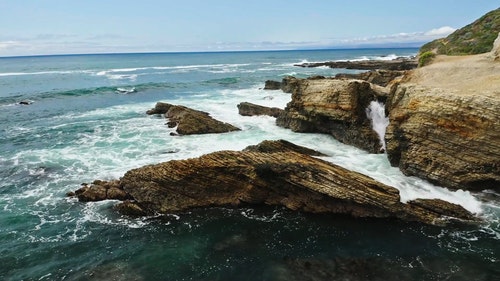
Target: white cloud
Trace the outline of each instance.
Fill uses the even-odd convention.
[[[444,26],[439,28],[433,29],[424,33],[427,36],[432,36],[445,37],[447,36],[456,30],[457,29],[448,26]]]
[[[28,38],[4,38],[0,43],[0,56],[47,54],[92,53],[123,52],[145,52],[168,51],[198,51],[251,50],[268,50],[322,48],[381,46],[418,46],[423,43],[429,42],[435,39],[444,37],[456,30],[452,27],[445,26],[422,32],[404,32],[393,34],[362,37],[338,38],[333,38],[315,41],[288,41],[284,40],[252,42],[219,42],[200,44],[191,43],[177,44],[172,44],[168,42],[146,42],[138,43],[130,38],[114,34],[103,34],[91,36],[80,36],[69,34],[41,34]]]
[[[0,50],[4,50],[14,48],[12,47],[20,46],[21,44],[20,42],[14,41],[0,41]]]
[[[431,41],[436,39],[446,37],[457,29],[447,26],[442,27],[433,29],[425,32],[404,32],[395,34],[372,36],[368,37],[356,38],[346,38],[338,40],[331,42],[331,44],[350,45],[373,44],[388,44],[395,43],[393,44],[404,43],[422,43]]]

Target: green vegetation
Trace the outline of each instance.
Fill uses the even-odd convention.
[[[426,65],[429,64],[436,55],[434,52],[430,51],[426,51],[426,52],[420,54],[419,57],[418,62],[418,66],[421,67]]]
[[[422,54],[429,51],[433,51],[438,54],[453,55],[464,55],[485,53],[491,51],[494,41],[497,37],[500,31],[500,8],[499,8],[486,14],[474,22],[454,32],[447,37],[435,40],[424,45],[420,49],[420,53]]]

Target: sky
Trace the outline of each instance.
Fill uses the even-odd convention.
[[[446,36],[455,30],[472,22],[486,13],[500,7],[498,0],[358,0],[354,1],[340,0],[182,0],[84,0],[0,0],[0,56],[99,53],[221,51],[338,48],[419,46],[423,43]]]

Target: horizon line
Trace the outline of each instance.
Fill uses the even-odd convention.
[[[318,48],[290,49],[248,50],[221,50],[193,51],[166,51],[124,52],[113,52],[91,53],[79,53],[43,54],[23,55],[1,56],[0,55],[0,59],[9,58],[39,57],[62,56],[81,56],[90,55],[88,56],[97,55],[130,55],[134,54],[138,55],[143,54],[187,54],[194,53],[192,54],[209,53],[229,53],[272,52],[279,52],[302,51],[317,51],[340,50],[355,50],[378,49],[418,49],[421,47],[403,46],[404,47],[398,46],[388,46],[372,47],[340,47]]]

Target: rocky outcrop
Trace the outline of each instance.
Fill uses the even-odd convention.
[[[318,79],[298,79],[293,80],[294,85],[292,97],[292,101],[288,103],[284,113],[279,116],[276,121],[277,125],[290,129],[296,132],[323,133],[330,134],[341,142],[355,146],[374,153],[380,152],[381,146],[378,136],[372,129],[371,121],[367,118],[366,109],[370,102],[376,99],[378,93],[372,89],[371,84],[360,80]]]
[[[242,151],[260,152],[267,153],[284,152],[291,151],[311,156],[327,156],[319,151],[314,150],[301,146],[297,145],[285,140],[278,140],[272,141],[266,140],[256,145],[249,146]]]
[[[240,130],[240,129],[230,124],[219,121],[211,117],[208,113],[188,108],[184,106],[174,105],[166,103],[158,102],[154,108],[146,112],[150,115],[157,114],[164,114],[167,119],[169,120],[167,124],[170,129],[176,127],[177,134],[183,135],[216,133],[223,133]]]
[[[267,115],[274,117],[278,117],[283,111],[284,110],[279,108],[273,107],[269,107],[258,105],[251,103],[247,102],[243,102],[237,105],[239,112],[240,115],[245,116]]]
[[[265,83],[264,90],[280,90],[281,88],[281,82],[272,80],[266,80]]]
[[[378,182],[364,175],[350,171],[330,163],[286,148],[278,142],[271,145],[262,145],[270,151],[260,152],[259,146],[243,151],[223,151],[211,153],[198,158],[183,160],[175,160],[154,165],[150,165],[128,171],[119,181],[120,188],[135,200],[125,202],[134,212],[155,213],[169,213],[204,207],[221,206],[237,206],[251,204],[284,206],[290,209],[314,213],[324,213],[347,214],[357,217],[374,217],[381,218],[392,217],[412,221],[418,221],[431,224],[443,224],[450,218],[471,221],[477,220],[460,206],[439,200],[422,200],[417,203],[401,203],[398,190]],[[121,210],[129,209],[122,206]]]
[[[407,175],[413,175],[430,181],[439,185],[456,189],[492,189],[500,192],[500,101],[498,93],[487,94],[487,90],[479,92],[470,91],[460,92],[459,89],[472,89],[474,85],[457,85],[460,79],[455,82],[457,89],[445,88],[432,88],[421,86],[430,79],[422,80],[421,84],[408,83],[395,87],[388,100],[386,109],[390,112],[389,116],[390,122],[386,132],[387,154],[392,165],[397,166]],[[485,82],[481,80],[477,87],[486,87]],[[451,71],[456,74],[462,70],[455,67]],[[444,65],[437,65],[441,72],[445,71]],[[466,82],[473,82],[473,78],[468,78]]]
[[[120,182],[116,180],[114,181],[107,181],[95,180],[91,185],[84,183],[81,188],[77,190],[73,193],[68,193],[69,196],[77,196],[80,201],[87,202],[107,200],[127,200],[132,199],[120,186]]]
[[[389,70],[375,70],[356,74],[346,74],[342,73],[335,75],[335,78],[340,79],[355,79],[362,80],[384,87],[388,86],[393,80],[404,75],[406,73],[405,71]]]
[[[410,70],[416,68],[418,64],[417,60],[413,58],[399,58],[392,60],[374,60],[352,61],[333,61],[325,62],[309,63],[295,64],[295,66],[304,67],[315,67],[326,66],[332,68],[354,69],[365,70],[395,70],[399,71],[406,70]]]

